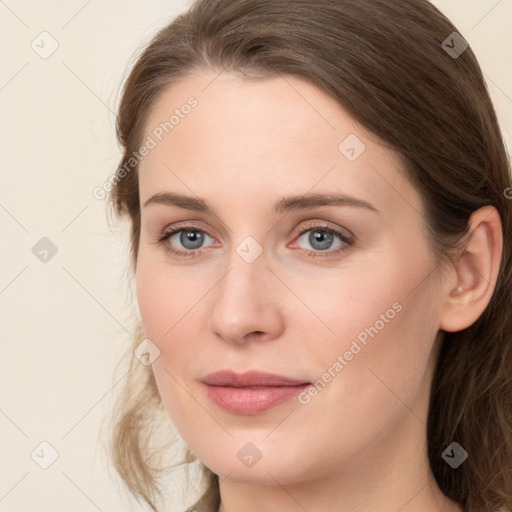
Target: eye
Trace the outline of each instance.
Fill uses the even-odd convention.
[[[206,238],[214,239],[204,231],[193,226],[182,226],[184,227],[177,228],[164,232],[161,238],[157,239],[157,243],[164,244],[164,247],[168,252],[182,256],[196,256],[203,251],[200,250]],[[179,250],[180,246],[186,250]]]
[[[304,244],[309,244],[314,250],[305,249],[308,256],[317,257],[333,256],[341,253],[347,250],[354,242],[354,237],[344,233],[328,225],[323,224],[318,226],[318,224],[300,232],[297,240]],[[332,247],[337,238],[339,242],[333,249]]]
[[[297,239],[302,244],[310,244],[313,250],[309,249],[304,249],[307,255],[314,258],[319,257],[334,256],[343,252],[353,245],[355,237],[350,234],[346,234],[326,224],[320,224],[316,223],[298,232]],[[164,232],[155,242],[156,243],[163,246],[167,252],[180,256],[188,256],[195,257],[201,255],[204,249],[203,245],[208,238],[217,244],[216,240],[203,230],[191,225],[187,225],[172,228]],[[338,245],[332,248],[332,244],[338,239]],[[179,249],[180,245],[184,250]],[[304,228],[304,224],[300,227]]]

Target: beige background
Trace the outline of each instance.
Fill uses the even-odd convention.
[[[127,249],[125,234],[109,232],[105,218],[104,202],[93,198],[92,191],[112,174],[120,156],[115,139],[114,114],[119,86],[136,50],[188,3],[181,0],[122,1],[76,0],[44,2],[21,0],[0,1],[1,69],[0,77],[1,145],[0,227],[2,235],[0,282],[1,333],[0,366],[0,512],[63,511],[85,512],[130,510],[127,500],[121,496],[114,477],[108,473],[105,457],[96,442],[103,418],[111,408],[119,374],[114,377],[114,367],[130,340],[130,294],[124,277]],[[472,46],[484,70],[509,149],[512,145],[512,0],[440,0],[433,2],[445,12]],[[44,264],[33,254],[32,247],[43,237],[48,237],[59,251]],[[31,47],[32,40],[44,51],[52,48],[50,36],[38,36],[46,30],[60,46],[47,60],[40,57]],[[51,448],[38,446],[46,440],[60,455],[48,469],[42,469],[30,456],[43,463],[50,460]],[[169,511],[184,510],[180,502]],[[140,504],[132,510],[145,510]]]

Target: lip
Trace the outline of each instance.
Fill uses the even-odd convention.
[[[239,414],[252,415],[259,414],[293,398],[312,383],[301,380],[293,379],[279,375],[265,372],[251,371],[241,374],[237,374],[228,370],[223,370],[209,375],[202,380],[209,398],[220,407],[226,411]]]
[[[276,374],[254,370],[239,374],[229,370],[223,370],[207,375],[202,381],[203,383],[214,386],[248,387],[253,386],[269,386],[273,387],[280,386],[292,386],[311,383],[303,380],[292,379]]]

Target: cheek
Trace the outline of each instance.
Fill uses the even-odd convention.
[[[325,396],[326,402],[335,409],[341,405],[351,426],[345,425],[352,433],[367,431],[366,435],[371,438],[377,431],[393,424],[399,414],[407,413],[407,406],[413,407],[419,397],[428,390],[426,386],[431,377],[432,349],[437,331],[436,314],[428,293],[423,290],[415,294],[381,295],[379,308],[378,301],[370,307],[365,305],[363,313],[355,307],[346,318],[351,318],[345,335],[324,350],[331,355],[329,359],[322,358],[322,366],[336,375]],[[417,414],[422,418],[425,411],[417,410]]]
[[[164,266],[158,256],[143,250],[139,254],[136,276],[136,289],[138,306],[147,337],[156,343],[160,344],[172,334],[173,328],[183,314],[183,305],[189,302],[188,295],[194,295],[187,290],[193,290],[193,287],[180,285],[180,280],[175,278],[169,268]],[[159,345],[160,349],[164,348]]]
[[[162,281],[158,279],[156,272],[150,270],[150,266],[145,264],[144,256],[139,255],[136,278],[137,301],[146,336],[154,342],[159,339],[166,328],[167,320],[164,313],[166,309],[166,302],[162,296]]]
[[[389,399],[396,400],[393,391],[404,400],[414,400],[415,394],[422,383],[438,328],[435,292],[429,285],[427,277],[433,266],[426,252],[419,253],[413,266],[409,259],[399,255],[408,253],[404,251],[372,265],[368,264],[358,269],[354,268],[335,281],[320,284],[318,293],[308,293],[308,304],[323,322],[315,337],[315,350],[310,351],[308,358],[319,373],[320,383],[329,382],[325,387],[334,407],[336,403],[352,404],[358,411],[371,411],[385,406]],[[308,329],[302,317],[302,331]]]
[[[141,251],[138,261],[136,277],[136,288],[138,305],[146,337],[156,344],[160,350],[160,356],[152,363],[152,368],[162,402],[174,425],[182,432],[187,432],[189,428],[187,418],[197,416],[198,412],[188,394],[184,392],[180,384],[186,381],[184,373],[189,366],[189,359],[194,357],[191,348],[190,338],[192,333],[186,330],[188,316],[184,316],[187,310],[187,303],[186,288],[177,287],[176,282],[159,263]]]
[[[320,437],[332,439],[327,452],[320,442],[316,451],[324,450],[324,463],[336,465],[340,457],[352,455],[367,446],[377,449],[373,442],[393,433],[402,420],[411,421],[421,427],[421,422],[426,422],[426,410],[421,404],[427,393],[430,379],[429,358],[434,333],[425,328],[428,322],[435,323],[428,310],[427,297],[403,298],[399,301],[403,307],[387,322],[376,322],[380,313],[386,314],[388,301],[383,299],[381,307],[361,315],[360,320],[365,317],[362,328],[351,322],[351,332],[337,340],[310,354],[310,361],[318,370],[318,379],[315,383],[316,395],[304,398],[301,416],[304,427],[297,425],[297,431],[306,438],[308,429],[317,422],[319,417],[326,418],[327,426],[318,428],[321,432]],[[363,332],[365,337],[356,337]],[[341,322],[337,325],[342,328]]]
[[[387,256],[360,261],[337,272],[331,272],[327,275],[319,274],[305,281],[299,282],[296,276],[286,276],[291,286],[299,297],[304,297],[310,311],[294,309],[295,318],[291,319],[290,325],[301,325],[301,331],[308,332],[312,342],[313,338],[317,347],[324,347],[317,354],[317,358],[324,354],[332,358],[332,354],[342,354],[351,348],[352,341],[357,339],[362,347],[375,345],[377,340],[388,337],[401,323],[404,316],[415,309],[424,307],[420,292],[414,295],[410,293],[425,274],[424,269],[429,267],[428,262],[406,269],[404,264],[398,259]]]
[[[200,318],[201,310],[199,303],[204,290],[197,288],[192,279],[188,278],[182,269],[172,269],[167,265],[163,265],[161,259],[148,251],[145,255],[142,251],[139,257],[136,276],[136,290],[139,310],[146,337],[158,346],[161,354],[152,365],[158,382],[168,381],[162,388],[167,393],[180,385],[170,376],[172,375],[182,381],[190,367],[190,361],[197,357],[198,349],[193,340],[201,338],[197,335],[198,326],[205,323],[204,317]]]

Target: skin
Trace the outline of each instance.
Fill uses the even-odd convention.
[[[429,392],[442,330],[458,331],[474,323],[488,304],[496,282],[502,247],[502,232],[498,213],[490,206],[475,212],[471,219],[472,238],[456,265],[449,265],[442,280],[425,231],[421,196],[401,173],[402,159],[349,117],[336,102],[305,81],[289,76],[250,82],[232,74],[202,70],[168,87],[159,97],[146,122],[144,139],[193,95],[199,104],[141,161],[139,179],[141,206],[156,193],[171,192],[204,198],[215,210],[215,216],[154,202],[142,208],[140,244],[136,272],[137,299],[146,335],[161,351],[152,366],[163,403],[183,439],[205,465],[220,476],[221,512],[251,511],[318,512],[327,510],[369,512],[462,511],[461,507],[441,493],[431,473],[426,454],[426,428]],[[396,302],[403,306],[306,406],[293,399],[256,416],[228,413],[209,400],[199,379],[222,368],[240,372],[255,369],[315,382],[347,351],[358,334],[376,323]],[[346,193],[371,203],[380,213],[351,206],[323,206],[316,209],[275,214],[271,208],[282,196],[334,192]],[[308,236],[322,222],[344,233],[351,232],[357,240],[339,255],[311,257],[306,251],[323,252]],[[207,233],[196,257],[172,255],[164,247],[185,251],[194,245],[181,243],[179,234],[160,244],[154,243],[166,229],[183,222]],[[355,161],[349,161],[337,148],[348,134],[355,134],[367,147]],[[264,252],[250,264],[235,251],[248,235],[254,238]],[[253,467],[244,466],[236,453],[250,441],[263,455]],[[344,244],[335,236],[323,254]]]

